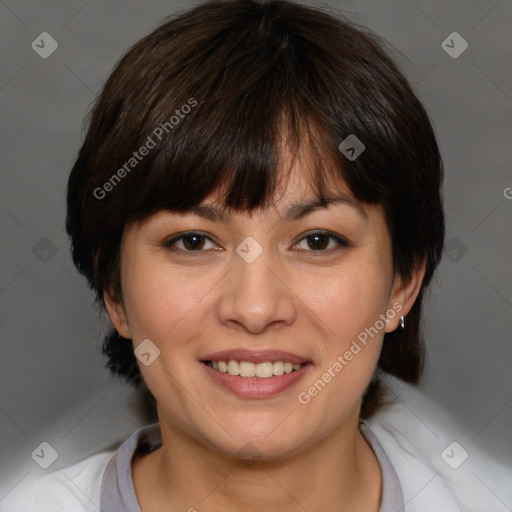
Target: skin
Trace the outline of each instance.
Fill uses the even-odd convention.
[[[362,205],[365,215],[351,203],[337,203],[313,211],[298,220],[284,220],[284,213],[292,203],[316,197],[303,175],[303,161],[296,159],[288,179],[278,190],[272,207],[251,213],[227,213],[225,221],[212,221],[190,213],[161,212],[126,227],[121,248],[122,303],[105,293],[106,308],[116,329],[123,337],[132,339],[135,347],[148,337],[162,353],[149,367],[139,364],[145,380],[157,400],[163,447],[132,462],[135,491],[143,512],[184,510],[217,511],[319,511],[326,510],[378,512],[382,487],[381,471],[376,457],[358,429],[361,399],[378,362],[384,333],[398,329],[400,315],[406,315],[416,299],[425,270],[422,264],[407,282],[393,274],[390,237],[380,205]],[[216,385],[204,370],[200,356],[233,347],[252,348],[276,348],[296,353],[312,361],[313,366],[301,382],[273,398],[243,399]],[[313,385],[362,332],[394,306],[402,308],[306,406],[299,402],[296,395]],[[261,255],[249,265],[234,250],[249,235],[264,249]],[[174,251],[164,244],[176,234],[192,230],[202,232],[212,238],[191,240],[201,249],[194,251],[190,239],[178,241]],[[348,239],[349,247],[339,246],[333,238],[309,239],[304,236],[324,229]],[[240,449],[259,459],[251,464],[239,458]],[[216,193],[203,202],[216,206]],[[355,201],[343,183],[337,188]]]

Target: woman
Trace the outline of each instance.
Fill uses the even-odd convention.
[[[103,344],[110,369],[148,392],[156,407],[158,422],[134,433],[116,452],[104,452],[37,481],[38,501],[23,502],[26,510],[92,510],[110,511],[239,510],[380,511],[463,510],[456,492],[440,480],[416,494],[419,475],[430,466],[400,442],[400,413],[387,413],[385,379],[417,383],[422,371],[423,349],[420,334],[422,299],[442,255],[444,222],[441,194],[442,161],[427,113],[375,35],[318,10],[283,1],[265,2],[239,0],[206,2],[163,24],[128,51],[113,71],[92,110],[87,135],[69,179],[67,224],[75,266],[85,275],[116,328]]]

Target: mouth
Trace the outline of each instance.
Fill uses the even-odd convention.
[[[207,376],[217,389],[221,389],[244,400],[259,399],[266,399],[275,397],[297,385],[313,367],[313,362],[296,354],[272,349],[266,350],[262,349],[257,351],[241,349],[233,349],[206,355],[199,360],[203,367]]]
[[[312,363],[294,363],[290,361],[267,361],[255,363],[248,361],[240,361],[233,359],[225,360],[222,359],[218,360],[204,360],[203,363],[218,372],[249,379],[267,379],[293,373],[300,370],[306,365]]]

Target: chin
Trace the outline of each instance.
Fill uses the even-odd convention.
[[[290,434],[289,429],[280,431],[275,428],[276,422],[273,428],[264,431],[254,432],[256,429],[254,424],[252,429],[245,430],[229,431],[233,437],[222,435],[222,439],[210,439],[210,443],[219,451],[229,457],[243,461],[248,461],[265,460],[270,461],[283,459],[287,457],[292,456],[305,445],[305,434],[303,430],[296,436]]]

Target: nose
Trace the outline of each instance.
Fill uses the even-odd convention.
[[[222,284],[223,288],[218,303],[218,316],[221,323],[228,326],[249,332],[254,334],[292,324],[296,317],[296,302],[292,291],[283,272],[283,268],[268,256],[269,251],[264,251],[256,260],[249,263],[236,255],[233,270],[228,273]]]

